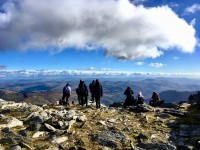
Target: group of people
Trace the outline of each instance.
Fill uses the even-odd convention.
[[[144,103],[144,98],[141,91],[138,92],[137,99],[135,99],[133,95],[134,93],[130,87],[127,87],[126,91],[125,89],[124,95],[126,95],[126,98],[124,103],[124,107],[133,105],[142,104]]]
[[[103,90],[102,86],[99,81],[98,79],[94,80],[90,83],[89,88],[89,90],[91,94],[91,101],[94,102],[95,100],[96,104],[96,108],[100,108],[101,105],[100,100],[100,99],[103,95]],[[84,81],[85,80],[80,80],[80,82],[78,86],[78,88],[76,88],[76,92],[78,99],[79,105],[83,105],[82,106],[86,105],[87,108],[88,104],[88,98],[89,94],[87,86]],[[63,92],[63,96],[60,103],[64,105],[69,105],[69,104],[68,100],[71,95],[71,88],[68,82],[65,87],[64,85]]]
[[[98,79],[94,80],[89,84],[89,90],[91,94],[91,99],[92,103],[96,102],[96,108],[100,108],[101,104],[100,100],[103,95],[103,89]],[[133,90],[129,87],[127,87],[124,93],[125,96],[126,94],[126,98],[124,103],[124,107],[129,106],[141,104],[145,103],[144,102],[144,98],[141,91],[139,91],[136,98],[135,98],[133,94],[134,94]],[[78,88],[76,88],[76,92],[78,99],[79,105],[80,105],[83,107],[85,104],[87,108],[88,104],[88,98],[89,94],[87,86],[83,80],[80,80],[80,82],[78,86]],[[71,95],[71,88],[68,82],[63,88],[63,95],[61,101],[60,99],[60,104],[67,105],[69,105],[69,101],[68,100]],[[152,100],[148,101],[151,106],[156,106],[160,101],[161,103],[159,96],[156,92],[153,92],[152,95]]]
[[[143,104],[144,102],[144,98],[141,91],[139,91],[136,98],[135,98],[133,94],[134,94],[134,93],[130,87],[127,87],[126,91],[125,89],[124,95],[126,95],[126,98],[124,103],[124,107],[128,106],[132,106],[140,104]],[[153,92],[152,95],[150,102],[149,100],[149,105],[154,106],[156,106],[160,104],[159,102],[163,102],[165,101],[160,101],[159,95],[155,92]]]

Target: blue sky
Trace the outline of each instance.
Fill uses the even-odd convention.
[[[130,1],[126,0],[92,0],[78,0],[74,2],[53,0],[50,2],[46,0],[35,1],[25,0],[18,1],[14,0],[4,0],[0,2],[0,72],[5,72],[21,70],[59,70],[102,72],[107,72],[114,73],[118,72],[164,74],[177,74],[199,77],[200,73],[200,48],[199,44],[200,28],[200,2],[196,0],[134,0]]]

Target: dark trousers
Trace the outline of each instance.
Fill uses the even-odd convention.
[[[96,108],[100,108],[101,104],[100,103],[100,95],[95,95],[96,104]]]
[[[91,99],[93,103],[95,98],[95,97],[93,92],[91,92]]]
[[[69,105],[69,104],[68,100],[70,95],[67,93],[63,93],[62,100],[63,105]]]
[[[88,104],[88,100],[87,95],[80,95],[80,99],[82,107],[84,106],[85,103],[87,108]]]

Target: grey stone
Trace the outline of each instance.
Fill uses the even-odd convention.
[[[34,133],[32,137],[35,138],[40,138],[38,137],[43,136],[47,133],[43,131],[39,131],[39,132]]]
[[[9,134],[13,134],[14,132],[8,127],[4,128],[3,127],[2,132]]]
[[[122,133],[116,129],[111,129],[109,130],[105,130],[93,136],[93,139],[99,143],[100,145],[105,146],[111,147],[113,148],[117,148],[117,142],[120,142],[125,143],[127,140],[126,136]]]
[[[173,145],[168,144],[164,143],[141,143],[137,145],[138,148],[142,148],[146,150],[146,149],[151,150],[176,150],[177,148]]]
[[[42,125],[43,124],[37,123],[31,123],[27,129],[27,130],[32,131],[39,131],[41,129]]]
[[[162,112],[166,113],[176,116],[185,116],[187,114],[185,112],[180,110],[171,109],[169,110],[165,110]]]
[[[179,106],[177,104],[171,103],[164,103],[159,106],[161,108],[177,108]]]
[[[46,123],[44,124],[47,129],[47,130],[52,131],[56,131],[56,129],[52,126]]]
[[[166,119],[170,117],[170,115],[165,113],[161,113],[163,114],[158,114],[157,117],[164,119]]]
[[[68,119],[72,119],[73,117],[77,115],[76,111],[74,110],[70,110],[66,112],[66,116]]]
[[[24,122],[28,124],[35,123],[41,123],[45,120],[41,117],[43,116],[38,115],[37,116],[33,116],[26,121]]]
[[[22,148],[26,148],[27,149],[32,150],[33,148],[27,144],[23,142],[20,142],[19,144]]]
[[[87,121],[87,117],[84,115],[83,115],[79,117],[78,116],[77,121],[82,122],[86,122]]]
[[[121,107],[122,108],[123,107],[123,103],[121,102],[114,102],[114,103],[109,105],[109,107],[118,107],[116,108]]]
[[[51,142],[55,144],[59,144],[64,142],[68,140],[68,137],[64,136],[63,137],[59,137],[52,140]]]
[[[142,112],[153,112],[154,110],[155,109],[151,106],[147,104],[140,104],[138,105],[137,106],[137,111]]]
[[[26,130],[23,130],[19,131],[19,134],[25,137],[29,136],[28,135],[28,131]]]
[[[19,145],[16,145],[11,147],[7,150],[21,150],[21,147]]]
[[[16,145],[17,143],[17,141],[11,137],[8,137],[0,139],[0,144],[9,144]]]

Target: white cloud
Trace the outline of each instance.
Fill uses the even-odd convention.
[[[172,58],[175,60],[179,60],[179,57],[176,56]]]
[[[136,62],[135,65],[139,65],[140,66],[144,65],[144,62]]]
[[[165,64],[159,63],[150,63],[148,66],[157,68],[161,68],[165,66]]]
[[[193,14],[197,12],[198,11],[200,11],[200,4],[194,4],[191,6],[186,8],[185,13],[193,13]]]
[[[193,52],[196,42],[195,33],[195,29],[183,19],[178,17],[168,6],[164,6],[148,8],[141,6],[136,6],[127,0],[78,0],[74,1],[60,0],[42,0],[38,1],[34,0],[21,0],[19,1],[11,0],[0,8],[5,11],[0,12],[0,50],[15,49],[27,50],[28,49],[36,49],[40,50],[49,49],[54,52],[63,50],[72,47],[79,49],[92,50],[96,50],[100,47],[105,49],[105,56],[111,56],[120,59],[127,59],[156,58],[163,54],[163,51],[173,47],[177,48],[183,52]]]
[[[106,77],[113,77],[118,76],[126,78],[127,77],[174,77],[182,77],[195,78],[199,78],[200,74],[200,72],[193,72],[189,73],[179,72],[175,73],[149,72],[139,72],[123,71],[119,71],[109,70],[111,71],[105,70],[98,71],[86,70],[0,70],[0,76],[2,79],[5,78],[7,79],[8,77],[10,78],[14,77],[15,78],[34,77],[55,76],[53,77],[66,76],[100,76],[101,78]]]

